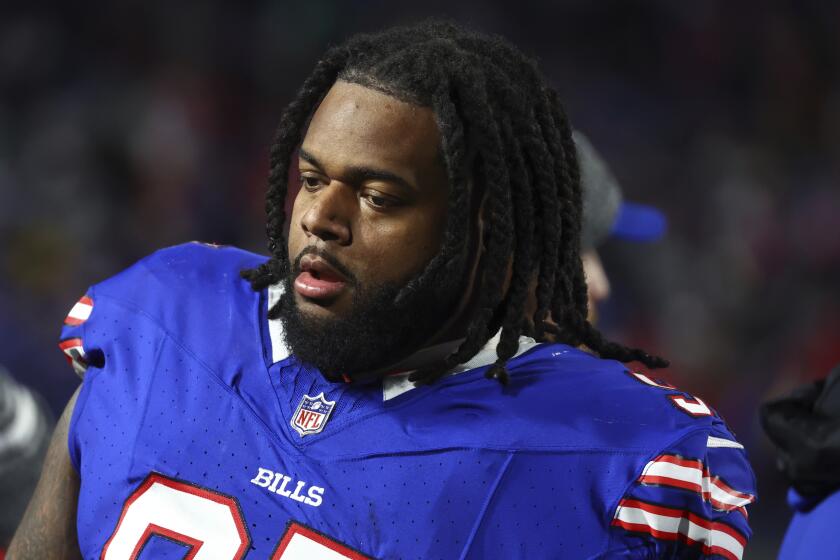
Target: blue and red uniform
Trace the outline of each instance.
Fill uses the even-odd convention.
[[[69,452],[81,478],[77,526],[83,557],[112,559],[365,558],[740,558],[750,534],[745,507],[754,500],[755,482],[743,450],[718,416],[700,400],[624,367],[562,344],[539,344],[523,337],[520,354],[509,362],[510,384],[504,387],[483,377],[494,356],[492,343],[467,364],[431,386],[416,387],[400,376],[365,385],[328,382],[315,370],[297,361],[284,346],[281,322],[267,320],[267,310],[279,295],[272,289],[254,292],[238,273],[264,259],[248,252],[193,243],[159,251],[117,276],[91,288],[69,314],[60,345],[84,379],[70,427]]]

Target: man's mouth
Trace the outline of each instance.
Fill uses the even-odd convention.
[[[295,279],[293,285],[296,292],[300,295],[309,299],[324,300],[336,297],[346,286],[348,282],[345,276],[320,257],[307,254],[300,259],[300,272]]]

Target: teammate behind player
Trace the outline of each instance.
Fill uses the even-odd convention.
[[[573,134],[581,172],[581,185],[583,196],[583,220],[581,236],[581,256],[588,293],[588,321],[594,325],[597,321],[599,304],[607,300],[611,291],[610,282],[598,253],[598,248],[609,238],[643,242],[655,241],[665,233],[666,221],[663,215],[653,207],[624,201],[619,184],[607,164],[585,135],[576,130]]]
[[[562,106],[533,63],[505,41],[446,24],[429,23],[356,37],[326,53],[283,115],[272,152],[267,206],[270,259],[235,249],[189,244],[159,251],[121,274],[91,288],[69,314],[61,345],[85,377],[74,406],[69,405],[45,473],[11,549],[12,560],[49,557],[154,558],[336,558],[493,558],[674,557],[705,554],[740,559],[749,534],[744,509],[753,499],[754,482],[742,448],[706,403],[603,357],[663,366],[662,359],[607,341],[587,321],[587,294],[579,255],[581,199],[574,143]],[[288,223],[283,212],[291,158],[298,157],[301,186]]]

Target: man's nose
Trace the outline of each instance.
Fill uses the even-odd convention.
[[[352,234],[351,221],[357,206],[355,189],[343,183],[337,181],[333,181],[312,194],[312,201],[310,206],[302,216],[300,225],[308,236],[314,236],[324,241],[332,241],[342,245],[349,245],[352,240]]]

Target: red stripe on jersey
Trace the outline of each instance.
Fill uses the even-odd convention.
[[[640,483],[681,489],[695,492],[716,509],[722,511],[740,510],[746,517],[747,513],[743,506],[755,501],[755,496],[735,490],[727,484],[718,476],[712,476],[707,467],[699,460],[686,459],[677,455],[661,455],[648,464],[638,480]],[[679,473],[667,474],[669,473],[647,474],[663,463],[671,464],[681,467],[691,469],[694,473],[693,477],[681,478]],[[743,503],[734,504],[721,501],[713,496],[708,486],[714,486],[717,490]],[[701,479],[700,485],[693,478]]]
[[[735,529],[727,524],[710,520],[700,516],[690,511],[650,503],[632,499],[622,499],[619,504],[619,508],[624,507],[641,509],[646,512],[667,517],[682,519],[686,519],[708,531],[716,530],[726,533],[745,547],[747,541],[745,536]]]
[[[695,492],[699,494],[703,494],[703,498],[706,499],[708,494],[703,492],[700,485],[682,480],[662,476],[646,475],[641,475],[638,480],[640,483],[652,485],[663,486],[678,488]]]
[[[751,503],[755,500],[755,496],[737,491],[727,484],[718,476],[712,477],[706,469],[706,475],[709,476],[711,483],[724,492],[734,497],[747,500]]]
[[[89,317],[92,311],[94,303],[92,299],[88,296],[83,296],[74,305],[64,320],[64,324],[71,326],[78,326],[85,322]]]
[[[699,460],[691,459],[686,459],[678,455],[670,455],[664,454],[652,460],[655,462],[665,462],[684,467],[700,469],[702,470],[704,467],[703,463]]]
[[[67,339],[59,342],[59,348],[63,351],[65,351],[75,347],[82,347],[83,343],[81,338],[73,338],[71,339]]]
[[[661,531],[655,528],[645,524],[636,524],[617,519],[612,522],[612,526],[617,526],[629,531],[648,534],[660,540],[676,541],[685,543],[691,546],[696,546],[700,548],[704,554],[708,555],[715,554],[722,556],[728,560],[742,560],[737,556],[727,549],[719,546],[709,546],[701,541],[696,541],[681,533],[676,533],[668,531]]]

